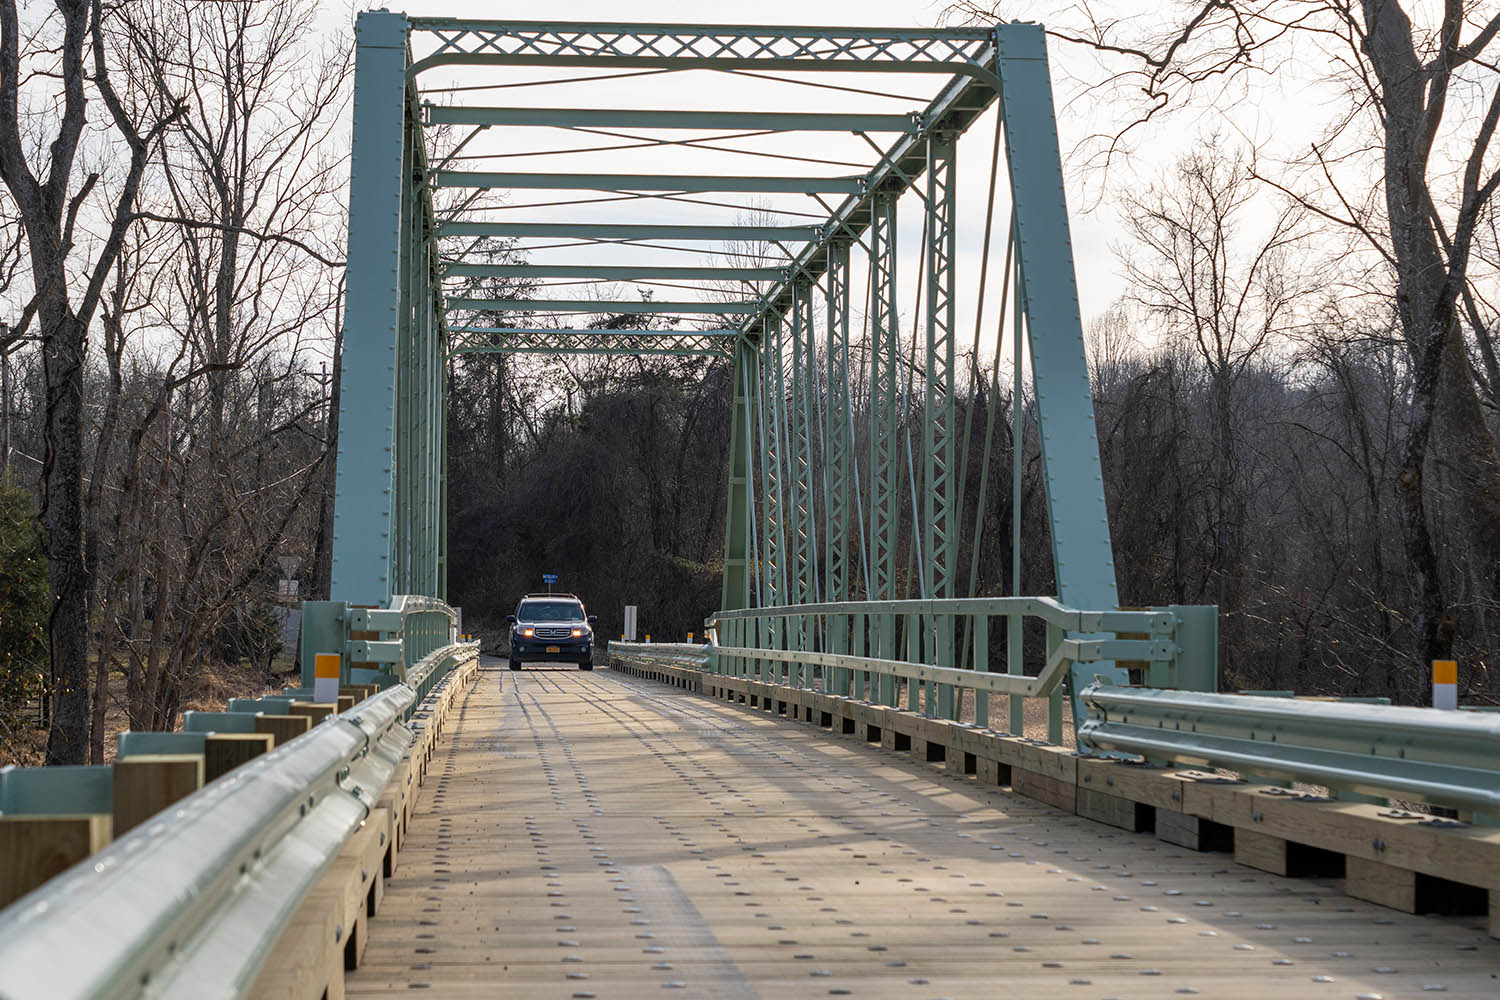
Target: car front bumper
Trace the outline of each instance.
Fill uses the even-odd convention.
[[[512,641],[510,657],[523,662],[563,662],[578,663],[592,660],[592,643],[587,641],[563,640],[550,642],[531,640]]]

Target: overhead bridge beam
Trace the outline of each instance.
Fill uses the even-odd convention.
[[[514,312],[550,312],[645,315],[680,313],[693,314],[752,314],[763,308],[761,303],[754,301],[723,302],[719,303],[699,301],[617,301],[582,299],[508,299],[448,297],[447,310],[470,310]]]
[[[439,236],[556,237],[572,237],[602,240],[651,240],[672,239],[692,241],[747,240],[780,241],[809,241],[817,238],[821,230],[816,226],[769,226],[637,224],[469,222],[448,222],[440,225]]]
[[[448,352],[453,355],[474,353],[629,356],[644,354],[682,356],[728,357],[733,351],[739,332],[732,329],[715,329],[694,331],[669,331],[519,328],[463,326],[452,329],[455,340]]]
[[[779,177],[633,174],[582,174],[461,171],[443,170],[436,173],[436,186],[442,188],[474,188],[606,191],[610,192],[655,191],[691,193],[728,192],[813,194],[819,193],[856,194],[863,190],[863,177]]]
[[[495,264],[454,262],[443,269],[446,277],[547,278],[589,278],[613,281],[637,281],[651,279],[753,281],[774,281],[784,277],[784,269],[769,267],[721,267],[565,264],[561,265]]]
[[[586,109],[507,107],[476,107],[428,105],[425,109],[428,123],[493,126],[535,126],[569,128],[624,128],[718,130],[866,132],[912,133],[920,128],[921,120],[918,114],[854,114],[787,112],[698,111],[676,111],[625,109]]]

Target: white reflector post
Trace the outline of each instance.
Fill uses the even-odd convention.
[[[637,637],[637,618],[638,606],[632,605],[627,605],[624,609],[624,631],[623,633],[625,641],[636,641]]]
[[[1432,702],[1435,709],[1457,710],[1457,662],[1453,660],[1433,660],[1433,671]]]

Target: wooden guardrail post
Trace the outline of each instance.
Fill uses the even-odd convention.
[[[204,776],[206,781],[212,781],[236,767],[272,749],[276,742],[275,736],[267,733],[212,733],[205,737]]]
[[[113,773],[114,807],[114,835],[118,837],[202,786],[204,782],[204,756],[195,754],[138,755],[115,763]]]
[[[259,715],[254,717],[255,732],[271,735],[274,739],[274,745],[278,746],[308,731],[312,721],[307,715]]]
[[[4,907],[73,865],[108,845],[112,834],[112,817],[107,814],[85,814],[81,815],[11,815],[0,817],[0,909]]]

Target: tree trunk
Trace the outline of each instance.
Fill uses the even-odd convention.
[[[83,364],[86,328],[68,309],[52,304],[44,326],[43,364],[48,400],[43,478],[44,490],[41,516],[45,551],[48,559],[51,608],[49,620],[50,662],[53,691],[53,715],[46,753],[47,764],[84,764],[89,750],[88,577],[83,554],[82,514],[83,452],[82,429]]]

